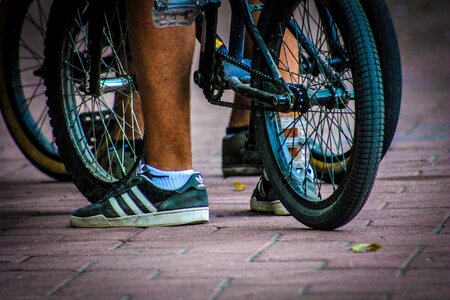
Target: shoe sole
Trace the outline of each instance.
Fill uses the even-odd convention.
[[[285,216],[290,215],[290,214],[283,205],[280,200],[275,200],[270,202],[266,201],[258,201],[256,197],[252,197],[250,201],[250,206],[251,210],[255,212],[266,213],[272,213],[278,216]]]
[[[73,227],[96,228],[113,227],[141,227],[164,226],[172,226],[204,223],[209,221],[209,207],[200,207],[202,208],[178,209],[180,210],[165,211],[136,215],[113,218],[107,218],[102,215],[98,215],[84,218],[73,216],[71,216],[70,225]]]
[[[271,201],[270,203],[273,209],[275,215],[281,216],[285,216],[290,215],[290,214],[281,202],[280,200],[274,200],[276,201]]]
[[[252,176],[261,175],[263,171],[263,167],[247,166],[228,166],[226,167],[222,166],[222,170],[223,176],[227,177],[232,176]]]
[[[273,207],[272,206],[270,202],[264,201],[258,201],[256,197],[252,197],[250,201],[250,205],[251,211],[257,212],[270,213],[274,213]]]

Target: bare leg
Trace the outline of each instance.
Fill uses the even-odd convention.
[[[250,121],[250,112],[249,110],[245,110],[237,109],[233,108],[231,112],[228,127],[239,127],[248,126]],[[236,95],[234,101],[234,103],[240,104],[249,105],[251,101],[238,95]]]
[[[247,140],[247,134],[250,121],[250,111],[232,108],[226,134],[222,140],[222,172],[224,176],[257,175],[261,174],[263,166],[258,152],[247,150],[244,146]],[[253,44],[247,33],[244,48],[244,58],[252,58],[252,50]],[[235,104],[250,105],[251,101],[236,94],[234,101]],[[257,12],[254,16],[256,22],[259,15]],[[251,0],[250,3],[258,3],[258,0]]]
[[[136,68],[145,126],[144,149],[147,163],[161,170],[183,170],[192,168],[191,138],[190,123],[190,77],[195,35],[193,27],[185,27],[158,29],[154,27],[151,18],[151,8],[154,0],[134,0],[127,3],[129,33],[132,46],[133,58]]]
[[[235,109],[233,108],[231,112],[228,127],[239,127],[248,126],[250,121],[250,111],[248,110]],[[244,58],[252,58],[252,50],[253,44],[250,38],[246,35],[245,43],[244,48]],[[243,97],[236,95],[234,99],[234,103],[246,105],[250,105],[251,101]],[[259,13],[254,13],[254,22],[257,23],[259,17]],[[259,3],[259,1],[253,0],[249,2],[253,4]]]
[[[248,126],[250,119],[250,110],[245,110],[233,109],[231,113],[228,127],[237,127]],[[291,82],[293,78],[291,78],[292,74],[298,74],[298,66],[296,63],[297,57],[290,56],[282,57],[280,59],[280,67],[289,66],[290,70],[288,71],[283,70],[280,72],[284,79]],[[297,41],[292,34],[286,31],[284,40],[287,46],[291,49],[297,49]],[[253,45],[251,39],[246,36],[245,47],[245,57],[251,57],[252,50]],[[234,101],[236,103],[248,105],[252,102],[251,101],[236,94]],[[260,14],[254,15],[255,23],[257,23]],[[252,3],[259,3],[259,1],[249,1]]]
[[[200,174],[192,170],[190,126],[190,75],[194,42],[193,27],[181,28],[155,29],[151,19],[151,8],[154,1],[148,0],[127,1],[128,26],[133,58],[138,84],[145,129],[144,137],[146,161],[150,166],[133,176],[127,178],[96,203],[75,211],[71,217],[71,227],[112,227],[119,226],[140,227],[181,225],[203,223],[209,221],[209,207],[207,193]]]
[[[229,122],[228,127],[239,127],[248,126],[250,121],[250,111],[248,110],[232,109]],[[245,41],[244,54],[244,58],[251,58],[252,56],[253,44],[247,33]],[[250,105],[251,101],[236,94],[234,102],[239,104]],[[259,16],[258,12],[253,15],[255,24],[257,24]],[[252,4],[258,4],[261,2],[258,0],[250,0],[249,2]]]

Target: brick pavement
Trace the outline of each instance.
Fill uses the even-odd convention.
[[[389,3],[396,21],[404,65],[404,98],[400,123],[394,144],[382,163],[375,187],[366,206],[351,223],[336,231],[320,232],[306,228],[290,217],[278,217],[249,213],[248,200],[257,178],[222,178],[220,170],[220,141],[229,111],[205,103],[198,90],[194,90],[193,113],[194,163],[205,175],[211,203],[211,220],[208,224],[186,227],[135,229],[72,229],[68,227],[68,217],[73,210],[86,204],[72,184],[56,182],[41,174],[24,159],[10,139],[2,121],[0,127],[0,299],[66,298],[117,299],[440,299],[450,299],[450,167],[450,106],[447,102],[450,90],[447,81],[450,76],[450,28],[447,14],[450,7],[447,1],[417,1],[393,0]],[[353,254],[348,250],[351,245],[363,242],[379,242],[384,247],[376,253]],[[244,182],[249,187],[243,192],[232,191],[235,179]]]

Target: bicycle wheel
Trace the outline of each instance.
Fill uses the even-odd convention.
[[[46,27],[47,14],[50,8],[50,1],[30,0],[19,1],[11,0],[3,0],[0,5],[0,107],[6,124],[14,140],[22,152],[33,165],[46,174],[58,180],[66,180],[70,178],[62,162],[55,144],[48,117],[43,81],[44,70],[42,66],[43,62],[44,35]]]
[[[383,81],[385,105],[385,116],[384,138],[382,155],[382,159],[387,152],[393,140],[399,118],[401,104],[402,90],[402,80],[401,61],[399,47],[393,23],[387,6],[384,0],[360,0],[367,17],[372,30],[379,55],[382,73]],[[328,168],[334,168],[334,179],[339,181],[344,176],[345,170],[342,166],[347,162],[336,162],[330,165],[329,158],[323,157],[322,153],[312,150],[313,158],[312,163],[319,169],[323,168],[323,164],[329,164]],[[324,179],[328,181],[330,180],[325,174]]]
[[[289,84],[308,95],[309,103],[303,111],[291,113],[291,122],[282,121],[283,114],[271,111],[258,111],[254,113],[256,133],[260,151],[273,187],[288,211],[300,222],[315,229],[329,230],[342,226],[351,220],[363,206],[368,197],[374,182],[382,151],[384,119],[384,105],[382,79],[375,43],[367,20],[359,2],[355,0],[331,1],[326,0],[306,1],[289,1],[267,1],[262,12],[258,26],[283,76]],[[309,163],[315,158],[308,153],[320,153],[325,158],[321,168]],[[255,51],[254,68],[266,72],[261,56]],[[335,180],[335,162],[346,171],[340,180]],[[253,77],[253,85],[264,88],[263,80]],[[330,94],[328,101],[323,101],[320,94]],[[290,134],[296,131],[301,135]]]
[[[79,1],[55,1],[51,8],[45,45],[45,57],[49,75],[46,80],[50,118],[56,140],[67,169],[71,172],[75,184],[88,200],[95,202],[110,188],[129,174],[140,158],[142,146],[142,133],[139,117],[135,112],[140,108],[140,100],[132,73],[132,62],[127,37],[124,2],[116,0],[106,2],[77,0]]]

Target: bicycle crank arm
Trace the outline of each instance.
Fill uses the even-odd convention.
[[[243,83],[236,77],[233,76],[227,79],[227,84],[234,92],[243,97],[251,99],[252,101],[263,105],[266,107],[274,108],[275,110],[283,112],[289,112],[291,105],[291,98],[289,94],[274,94],[257,89]]]

